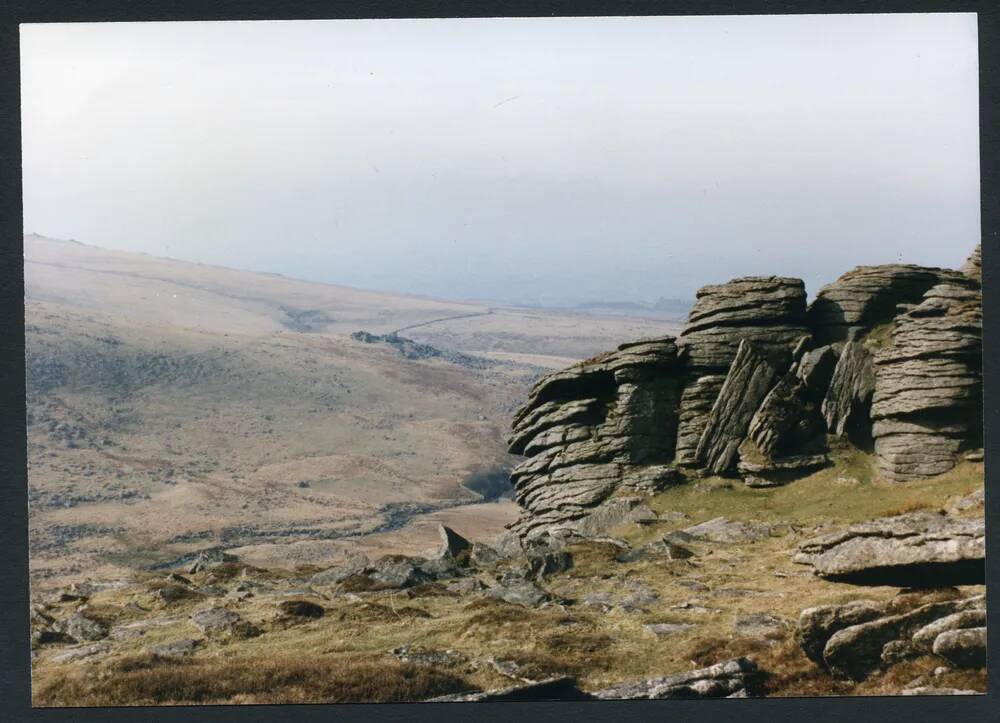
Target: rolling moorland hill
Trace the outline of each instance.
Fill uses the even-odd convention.
[[[538,379],[511,416],[510,453],[524,458],[511,474],[520,517],[487,544],[438,525],[439,547],[423,555],[364,555],[360,544],[339,562],[277,567],[253,564],[243,549],[210,550],[172,568],[71,585],[33,597],[33,696],[38,705],[522,700],[897,694],[910,695],[976,694],[985,691],[984,485],[981,440],[981,293],[978,249],[961,272],[908,266],[863,267],[840,276],[807,305],[801,281],[776,277],[745,278],[702,289],[681,335],[639,339]],[[420,344],[374,333],[357,339],[422,357]]]
[[[507,418],[526,388],[541,374],[638,334],[668,332],[669,322],[499,308],[364,291],[147,256],[27,235],[25,249],[31,581],[42,588],[97,577],[112,577],[190,557],[210,548],[237,550],[248,560],[276,566],[335,560],[349,550],[415,552],[436,542],[436,522],[445,521],[475,537],[497,533],[517,512],[508,500],[477,505],[505,492],[510,461],[503,440]],[[414,342],[394,343],[394,330]]]

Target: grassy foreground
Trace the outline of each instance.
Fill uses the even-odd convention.
[[[803,607],[861,599],[888,600],[900,591],[889,587],[865,588],[823,581],[790,560],[796,545],[825,526],[913,510],[939,508],[982,487],[983,464],[964,463],[947,474],[920,483],[890,484],[878,480],[867,456],[845,449],[836,453],[835,466],[781,488],[753,490],[727,480],[709,478],[663,492],[648,501],[653,510],[686,516],[642,526],[632,524],[610,532],[638,546],[669,531],[720,516],[771,523],[772,535],[756,542],[736,545],[692,543],[694,558],[679,561],[653,557],[625,563],[615,561],[616,546],[594,541],[573,546],[574,568],[547,579],[543,586],[564,602],[539,609],[525,608],[431,583],[404,591],[349,592],[333,587],[309,587],[307,581],[314,569],[262,570],[235,563],[189,576],[193,583],[228,590],[247,582],[258,585],[253,597],[240,601],[225,598],[163,602],[155,592],[166,583],[162,575],[142,574],[126,587],[98,593],[88,601],[88,613],[114,626],[152,620],[142,636],[112,642],[107,653],[78,661],[57,662],[63,646],[42,645],[33,664],[33,699],[36,706],[413,701],[451,692],[504,687],[514,682],[495,668],[490,659],[516,663],[519,677],[536,679],[561,672],[575,675],[585,691],[625,681],[675,673],[740,655],[751,656],[766,673],[765,692],[770,696],[894,694],[916,677],[929,674],[942,662],[931,655],[901,664],[858,684],[837,681],[807,659],[794,641],[793,626]],[[223,604],[263,631],[258,637],[206,637],[191,657],[162,659],[147,650],[158,643],[202,636],[188,619],[192,611]],[[985,690],[985,671],[965,671],[934,677],[934,685]],[[450,651],[432,666],[400,662],[388,651],[405,645],[416,651]],[[279,609],[286,600],[309,600],[325,608],[322,618],[292,618]],[[585,598],[603,593],[619,602],[632,596],[643,601],[632,611],[588,605]],[[774,615],[780,622],[765,632],[748,632],[743,620],[752,615]],[[686,623],[692,626],[660,638],[645,627],[653,623]],[[52,611],[60,618],[80,603],[69,602]],[[983,585],[961,588],[965,595],[984,591]]]

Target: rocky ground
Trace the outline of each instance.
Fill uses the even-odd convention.
[[[982,464],[965,462],[945,475],[904,486],[880,481],[873,457],[846,448],[835,452],[838,464],[785,487],[755,490],[715,476],[655,494],[602,533],[523,550],[507,535],[486,546],[448,533],[438,549],[418,558],[394,555],[371,559],[359,555],[333,568],[261,569],[222,554],[202,557],[170,571],[138,573],[123,580],[83,583],[37,596],[33,604],[33,677],[35,705],[293,702],[455,699],[465,700],[956,693],[985,691],[982,569]],[[954,572],[949,585],[913,588],[923,564]],[[880,570],[845,580],[844,569],[887,557],[897,562],[895,577]],[[882,545],[876,557],[852,549],[860,541]],[[912,544],[916,536],[953,543]]]
[[[54,565],[71,549],[106,561],[124,539],[132,556],[122,570],[93,569],[70,586],[32,589],[33,694],[37,705],[519,700],[897,694],[973,694],[985,691],[985,631],[980,262],[978,249],[960,271],[904,265],[858,267],[820,290],[810,305],[801,279],[749,276],[702,288],[680,335],[637,338],[564,369],[544,343],[528,349],[502,334],[476,354],[422,337],[434,319],[340,337],[308,336],[337,317],[293,310],[295,363],[266,369],[271,341],[240,350],[214,345],[210,354],[160,353],[104,333],[68,347],[84,357],[69,366],[52,349],[56,314],[35,329],[28,371],[38,402],[28,425],[33,478],[65,481],[33,488],[33,565]],[[186,480],[181,494],[133,484],[141,436],[119,437],[152,409],[177,414],[176,399],[158,408],[156,386],[152,380],[224,379],[220,400],[238,398],[260,410],[209,408],[189,449],[159,429],[155,441],[171,460],[170,480]],[[524,365],[526,355],[555,368],[526,391],[525,374],[492,381],[489,393],[469,376]],[[498,484],[500,420],[512,420],[506,452],[522,458],[510,474],[514,502],[483,503],[503,491]],[[303,405],[325,403],[325,415],[293,431],[276,419],[281,399],[300,398]],[[89,358],[92,373],[127,390],[86,407],[80,380]],[[227,456],[229,480],[197,454],[179,465],[183,450],[227,448],[241,436],[250,443]],[[493,310],[451,310],[436,333],[444,340],[457,323],[505,324]],[[196,525],[172,532],[170,556],[153,539],[173,524],[155,515],[150,501]],[[458,483],[478,517],[451,516]],[[354,452],[308,453],[301,442],[330,444],[331,437]],[[261,380],[238,396],[228,384],[250,376]],[[320,476],[316,460],[335,461],[336,476]],[[140,549],[159,549],[159,557],[136,564]],[[205,512],[223,508],[226,522],[210,524]],[[237,499],[246,515],[236,520],[228,503]],[[510,396],[528,396],[516,410]],[[240,365],[222,363],[239,351]]]
[[[505,452],[506,421],[526,388],[543,373],[634,335],[673,328],[666,322],[498,308],[338,287],[115,251],[28,234],[25,238],[27,400],[31,574],[34,586],[58,586],[90,576],[113,577],[215,548],[235,549],[255,565],[282,566],[338,560],[348,549],[413,552],[432,544],[436,531],[426,523],[440,519],[470,534],[494,534],[517,514],[512,503],[480,504],[510,490],[507,475],[513,459]],[[404,343],[369,343],[350,334],[368,328],[380,339],[408,326]]]

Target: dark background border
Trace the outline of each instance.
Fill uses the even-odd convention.
[[[520,718],[585,722],[598,720],[641,721],[663,717],[705,721],[837,721],[1000,721],[995,649],[1000,645],[1000,606],[988,605],[989,673],[988,696],[764,699],[729,700],[459,704],[232,706],[147,708],[31,709],[30,698],[27,550],[27,493],[25,435],[23,272],[18,23],[28,22],[415,17],[798,14],[897,12],[978,12],[980,52],[980,137],[984,300],[984,367],[986,477],[992,486],[1000,458],[1000,385],[992,382],[1000,376],[1000,335],[991,333],[1000,314],[997,294],[1000,226],[1000,184],[998,180],[998,129],[1000,125],[1000,3],[903,0],[882,2],[795,0],[774,3],[763,0],[519,0],[511,2],[460,0],[361,0],[342,2],[315,0],[147,0],[139,2],[124,0],[7,0],[0,8],[0,512],[0,721],[180,721],[203,720],[250,721],[426,721],[475,719],[482,723]],[[996,597],[1000,558],[995,527],[1000,494],[987,492],[987,570],[988,598]]]

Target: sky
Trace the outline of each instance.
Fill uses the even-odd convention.
[[[698,287],[742,275],[773,274],[804,278],[810,294],[854,265],[899,262],[957,267],[980,240],[977,35],[975,14],[114,23],[22,25],[21,32],[24,231],[101,246],[352,286],[455,298],[555,305],[692,297]]]

